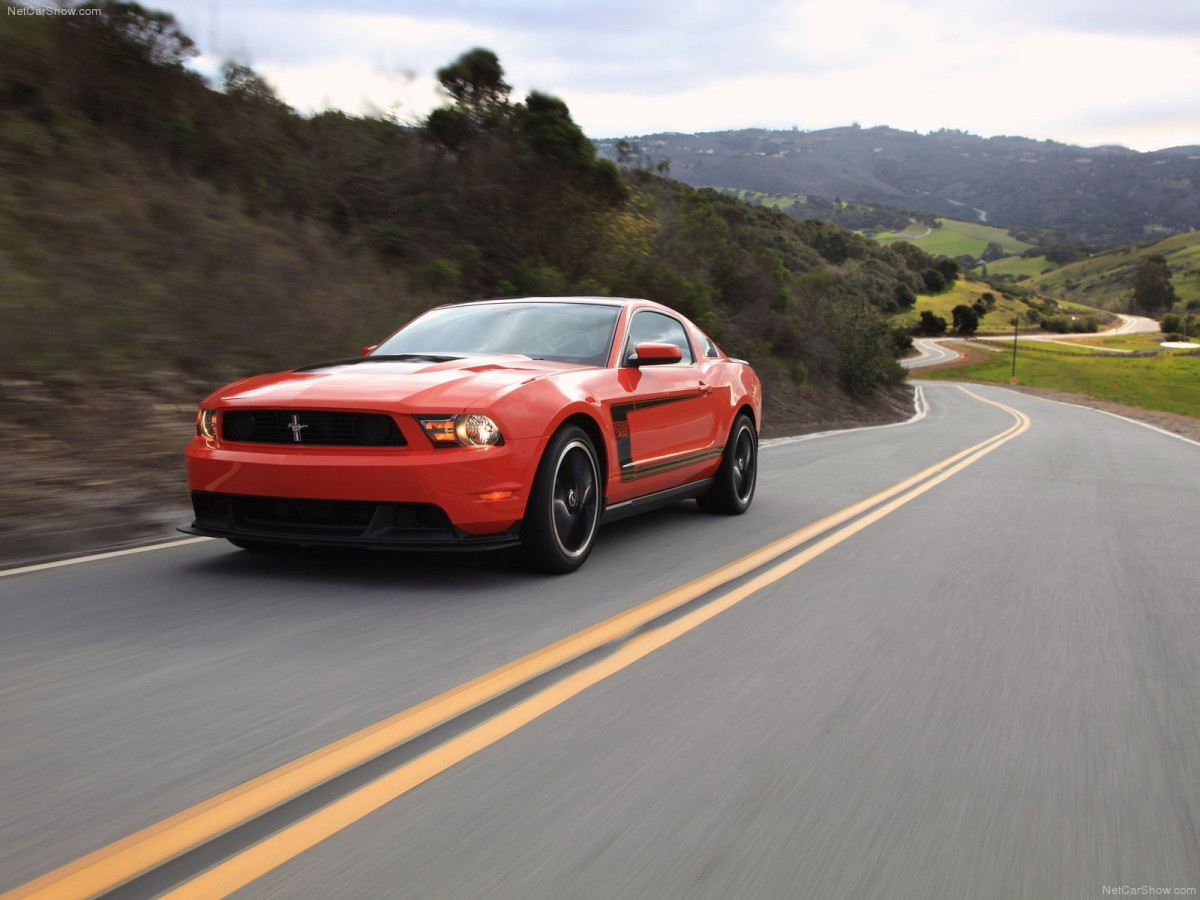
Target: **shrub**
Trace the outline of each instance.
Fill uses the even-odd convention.
[[[922,310],[919,321],[915,327],[915,333],[922,335],[931,336],[944,335],[947,329],[947,323],[945,319],[928,310]]]

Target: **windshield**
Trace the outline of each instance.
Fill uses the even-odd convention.
[[[595,304],[503,302],[451,307],[431,311],[410,323],[372,352],[371,356],[389,356],[407,354],[520,354],[533,358],[600,366],[606,364],[620,306]]]

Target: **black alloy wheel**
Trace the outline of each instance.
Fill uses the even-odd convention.
[[[758,437],[752,420],[743,412],[735,418],[714,483],[707,493],[696,499],[699,505],[704,511],[730,515],[739,515],[747,511],[753,499],[757,478]]]
[[[596,452],[586,432],[576,426],[566,426],[553,436],[539,465],[522,525],[521,550],[526,564],[539,571],[561,574],[578,569],[590,553],[598,526],[602,505],[602,488]]]

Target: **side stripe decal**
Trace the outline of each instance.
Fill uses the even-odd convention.
[[[677,459],[638,466],[634,463],[628,417],[631,412],[699,398],[703,395],[699,391],[685,395],[651,399],[613,405],[611,409],[616,443],[620,477],[621,482],[628,482],[682,468],[720,456],[723,450],[719,448],[714,448]]]

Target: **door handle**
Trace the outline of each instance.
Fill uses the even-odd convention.
[[[699,381],[699,389],[702,395],[706,396],[711,394],[713,390],[712,386],[703,381]]]

